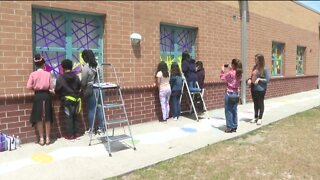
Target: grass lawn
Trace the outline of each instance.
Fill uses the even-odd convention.
[[[206,147],[185,155],[180,156],[128,174],[110,179],[142,179],[146,180],[153,179],[320,179],[320,106],[313,109],[294,115],[272,124],[268,125],[257,130],[231,140],[220,142]]]

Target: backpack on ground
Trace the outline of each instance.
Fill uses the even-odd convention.
[[[16,148],[16,138],[13,136],[9,136],[3,133],[0,133],[0,152],[4,151],[8,151],[15,150]]]

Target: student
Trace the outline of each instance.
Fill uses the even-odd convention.
[[[254,83],[252,81],[253,73],[256,68],[257,64],[257,53],[255,56],[255,63],[251,71],[251,75],[249,79],[248,77],[247,84],[249,85],[251,96],[254,104]],[[254,117],[251,121],[251,123],[256,123],[258,118],[257,117],[259,116]]]
[[[196,86],[197,78],[197,74],[195,60],[191,58],[188,52],[186,51],[185,50],[182,54],[182,70],[185,77],[190,91],[193,92],[198,92],[201,90]]]
[[[170,80],[170,76],[168,70],[167,64],[165,62],[161,61],[158,65],[158,66],[156,74],[156,83],[159,90],[159,96],[162,112],[163,119],[159,121],[164,122],[166,122],[169,117],[169,110],[170,112],[169,102],[171,93],[171,89],[169,81]]]
[[[202,92],[204,87],[205,71],[203,67],[203,65],[202,61],[197,61],[196,63],[197,77],[197,81],[199,85],[200,89],[201,93]],[[202,112],[204,111],[203,106],[203,101],[202,103],[201,98],[199,94],[197,94],[196,97],[196,102],[197,112]]]
[[[173,120],[178,120],[181,113],[180,100],[181,93],[183,82],[179,66],[177,63],[173,63],[171,66],[170,81],[171,91],[171,95],[173,107]]]
[[[254,70],[252,73],[253,92],[254,112],[254,116],[255,118],[251,122],[255,123],[256,121],[257,125],[261,125],[262,123],[262,119],[264,111],[264,100],[267,88],[267,82],[268,84],[270,78],[268,70],[265,67],[265,60],[263,55],[262,54],[258,54],[255,56],[256,60],[256,65]]]
[[[63,108],[64,116],[65,120],[66,134],[64,137],[65,139],[70,140],[74,139],[78,137],[79,137],[78,130],[78,123],[77,114],[78,114],[81,107],[80,91],[81,85],[80,80],[78,76],[72,72],[72,69],[73,65],[71,60],[67,59],[66,59],[61,62],[61,65],[63,69],[63,74],[59,76],[59,77],[56,82],[55,93],[61,96],[62,108]]]
[[[95,56],[92,50],[88,49],[87,49],[82,52],[82,57],[83,59],[86,64],[84,65],[82,69],[81,80],[81,85],[83,90],[85,90],[88,86],[92,86],[94,83],[98,83],[98,77],[97,73],[99,73],[100,82],[102,82],[102,76],[103,78],[102,72],[96,61]],[[103,116],[103,108],[101,104],[101,100],[100,96],[99,89],[95,88],[93,88],[93,92],[90,96],[85,98],[86,104],[88,109],[89,129],[85,132],[88,133],[93,133],[94,131],[94,127],[93,127],[95,114],[96,112],[99,123],[99,124],[97,132],[99,134],[105,132],[105,124]],[[96,104],[98,103],[97,110],[96,108]]]
[[[225,130],[226,133],[229,133],[236,132],[238,124],[237,107],[237,106],[239,99],[239,92],[240,83],[242,75],[242,64],[239,59],[233,59],[231,63],[231,68],[230,65],[226,66],[222,66],[221,72],[220,75],[220,79],[226,81],[227,83],[224,100],[225,102],[225,112],[226,124],[227,128]]]
[[[50,136],[51,124],[53,121],[53,116],[52,101],[51,97],[50,92],[53,92],[53,83],[52,78],[50,73],[44,70],[45,64],[45,60],[40,54],[36,54],[33,60],[37,70],[31,73],[28,80],[27,84],[27,88],[34,91],[35,95],[33,101],[33,105],[31,114],[30,119],[33,127],[35,124],[39,133],[39,145],[45,145],[43,144],[50,145]],[[44,141],[44,133],[43,124],[45,124],[46,136],[46,141]]]

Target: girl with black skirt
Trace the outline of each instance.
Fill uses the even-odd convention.
[[[35,93],[32,110],[30,118],[30,122],[32,123],[32,127],[36,125],[36,127],[39,133],[39,145],[45,145],[43,144],[50,145],[50,134],[51,124],[53,120],[52,99],[51,98],[50,92],[53,92],[53,85],[52,78],[50,72],[44,71],[45,63],[44,58],[40,55],[36,53],[34,60],[35,65],[37,68],[37,70],[31,73],[28,80],[27,84],[27,88],[34,91]],[[46,137],[46,141],[44,141],[44,125],[45,123]]]

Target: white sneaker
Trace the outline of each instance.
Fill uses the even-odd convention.
[[[92,132],[93,131],[89,128],[86,132],[85,130],[85,134],[91,134]]]
[[[176,121],[179,119],[176,117],[174,117],[173,120]]]
[[[257,125],[261,125],[262,123],[262,119],[258,119],[257,121]]]
[[[250,121],[252,123],[256,123],[257,121],[257,119],[255,118]]]

